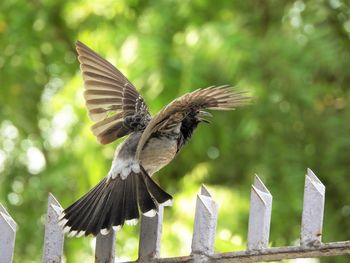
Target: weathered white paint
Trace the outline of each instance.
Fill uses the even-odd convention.
[[[0,263],[11,263],[12,261],[14,249],[16,233],[16,224],[15,222],[3,206],[0,203]]]
[[[100,232],[96,237],[95,260],[95,263],[114,263],[115,261],[115,255],[116,235],[116,231],[112,228],[106,235],[102,235]]]
[[[272,196],[266,187],[256,174],[251,190],[250,209],[248,231],[248,250],[259,250],[268,247],[269,237],[271,216],[272,202]]]
[[[42,261],[44,263],[62,262],[63,253],[64,235],[62,228],[59,224],[59,218],[63,210],[59,203],[51,193],[49,193],[48,200],[48,206],[45,227],[44,245]]]
[[[301,244],[305,246],[313,246],[321,244],[324,209],[325,195],[325,187],[309,167],[307,170],[307,174],[305,178],[304,197],[302,217],[301,228]]]
[[[154,217],[150,217],[143,215],[141,219],[140,235],[139,246],[139,259],[143,262],[149,262],[153,258],[160,256],[160,244],[162,232],[163,214],[164,207],[160,204],[158,213]]]
[[[200,194],[197,195],[196,208],[194,224],[194,228],[191,249],[193,254],[203,254],[210,255],[214,253],[214,245],[216,232],[217,216],[218,205],[212,198],[205,186],[202,186],[201,189]]]

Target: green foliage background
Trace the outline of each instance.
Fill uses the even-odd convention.
[[[156,178],[167,191],[174,195],[175,206],[166,209],[161,253],[164,257],[189,254],[194,212],[195,197],[202,182],[207,185],[220,206],[216,245],[216,250],[221,252],[244,249],[246,241],[250,186],[255,172],[260,175],[274,196],[271,232],[271,246],[293,245],[299,239],[304,176],[307,167],[311,167],[327,187],[324,233],[324,241],[350,240],[350,196],[349,192],[350,156],[350,91],[350,5],[343,0],[273,1],[146,0],[61,1],[47,0],[4,0],[0,5],[0,199],[18,223],[15,257],[15,262],[40,262],[47,195],[51,191],[65,208],[100,180],[108,171],[117,142],[106,146],[99,146],[89,129],[92,122],[88,120],[82,96],[82,80],[73,44],[78,39],[87,44],[120,68],[143,94],[153,113],[174,98],[186,92],[216,84],[232,84],[251,92],[255,97],[254,105],[232,112],[216,112],[211,126],[202,125],[196,132],[194,137],[172,164],[159,172]],[[93,262],[93,238],[67,239],[65,246],[66,262]],[[127,226],[118,234],[117,251],[120,260],[137,258],[138,228]],[[322,262],[350,262],[344,257],[321,259]]]

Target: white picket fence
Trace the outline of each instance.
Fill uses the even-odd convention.
[[[141,224],[138,262],[170,263],[175,262],[211,262],[216,263],[237,262],[242,263],[268,261],[276,261],[284,259],[307,258],[342,255],[350,255],[350,241],[326,243],[321,243],[325,195],[325,187],[309,168],[305,180],[303,211],[302,216],[300,246],[276,247],[268,248],[271,216],[272,196],[261,180],[256,176],[251,189],[250,214],[249,218],[247,250],[238,252],[214,253],[214,245],[216,230],[218,206],[206,188],[202,186],[197,198],[192,241],[191,254],[187,256],[168,258],[160,258],[160,241],[162,232],[163,206],[159,208],[159,212],[154,218],[142,217]],[[62,208],[53,195],[49,193],[48,204],[48,209],[46,221],[42,263],[62,262],[63,252],[64,234],[57,221]],[[0,263],[12,263],[16,231],[16,223],[0,203]],[[96,239],[95,263],[108,263],[115,262],[115,255],[116,233],[112,231],[107,235],[98,235]]]

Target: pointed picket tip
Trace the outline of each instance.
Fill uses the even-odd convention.
[[[63,211],[63,209],[61,206],[53,205],[55,204],[50,204],[50,206],[54,211],[57,215],[59,218],[62,213]],[[60,223],[61,222],[58,222],[58,226]]]
[[[12,230],[16,231],[17,225],[13,218],[11,216],[2,204],[0,202],[0,215],[3,216],[4,219],[11,228]]]
[[[49,208],[53,209],[53,210],[59,218],[57,219],[60,220],[60,216],[62,215],[63,209],[59,202],[58,201],[51,192],[49,192],[48,197],[48,202]]]
[[[10,217],[5,214],[0,212],[0,220],[1,218],[0,223],[2,220],[4,225],[5,224],[10,230],[11,228],[12,233],[15,233],[16,231],[16,224],[12,224],[14,223],[14,220]]]
[[[48,201],[49,204],[54,205],[60,207],[62,206],[60,204],[51,192],[49,192]]]
[[[204,184],[201,186],[200,194],[208,197],[213,197],[211,195]]]
[[[270,192],[266,186],[264,184],[257,174],[255,174],[253,186],[252,184],[252,193],[255,193],[256,195],[261,201],[265,207],[270,205],[272,201],[272,196]]]
[[[266,207],[270,204],[272,197],[272,196],[262,191],[261,191],[258,189],[253,185],[252,186],[252,193],[256,193],[255,194],[264,206]]]
[[[202,206],[205,210],[205,211],[211,215],[213,215],[214,209],[215,209],[214,206],[214,201],[209,197],[201,195],[198,195],[198,200],[202,205]]]
[[[307,173],[306,177],[318,192],[323,195],[325,194],[325,186],[319,179],[315,174],[310,168],[307,168]]]
[[[8,216],[11,216],[9,214],[3,205],[0,203],[0,212],[4,213],[5,214]]]
[[[198,200],[203,206],[208,213],[212,215],[216,213],[217,207],[217,205],[215,201],[213,200],[211,195],[207,189],[204,185],[202,185],[200,191],[200,192],[197,196]]]
[[[263,192],[269,195],[271,195],[268,189],[264,184],[257,174],[255,174],[254,183],[253,185],[258,189]]]
[[[306,174],[305,181],[305,188],[306,188],[310,189],[307,191],[312,191],[316,194],[320,196],[324,196],[325,194],[325,186],[316,182],[311,178],[307,175]]]

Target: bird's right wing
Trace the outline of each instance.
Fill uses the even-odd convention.
[[[92,131],[98,139],[100,143],[105,144],[109,143],[132,132],[124,123],[126,117],[131,116],[138,116],[138,120],[145,121],[151,118],[148,108],[144,100],[130,81],[117,69],[113,65],[82,43],[78,41],[76,47],[84,81],[85,90],[84,95],[90,118],[96,122],[92,127]]]
[[[246,92],[237,90],[230,86],[224,85],[226,86],[214,86],[203,89],[199,89],[190,93],[188,93],[174,100],[165,107],[153,118],[151,120],[146,127],[139,141],[136,153],[136,158],[139,159],[140,153],[150,137],[156,132],[169,130],[177,125],[192,111],[198,111],[203,109],[216,110],[233,110],[237,107],[246,105],[250,102],[251,98]]]

